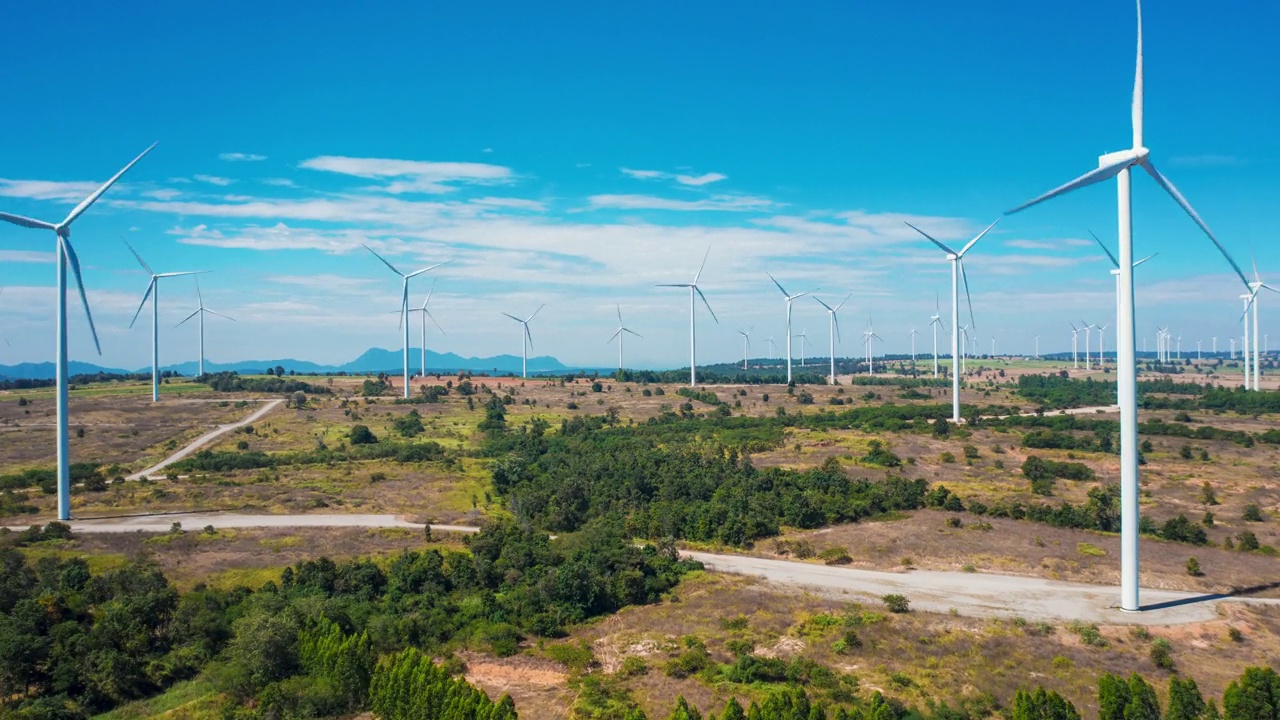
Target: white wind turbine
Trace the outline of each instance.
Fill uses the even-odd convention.
[[[515,321],[521,325],[523,330],[522,337],[522,378],[527,378],[527,352],[528,348],[532,347],[533,343],[529,326],[530,321],[546,306],[543,304],[532,314],[527,318],[523,319],[505,312],[501,313]]]
[[[1040,359],[1040,355],[1038,345],[1039,337],[1038,335],[1034,337],[1035,345],[1035,352],[1034,356],[1036,360]]]
[[[197,292],[198,296],[199,308],[177,325],[180,326],[192,318],[198,315],[199,341],[199,367],[198,371],[200,376],[205,375],[204,366],[205,355],[204,346],[204,318],[205,314],[210,314],[230,320],[234,321],[234,319],[228,316],[204,307],[202,295],[197,277],[195,279]]]
[[[774,341],[770,335],[766,341],[770,348],[769,357],[770,360],[774,359],[776,352],[776,345]]]
[[[933,334],[933,377],[937,378],[939,372],[938,363],[938,354],[937,335],[939,325],[945,327],[941,319],[938,306],[938,298],[935,294],[935,312],[930,318],[930,324]]]
[[[743,337],[744,346],[743,347],[743,369],[748,370],[748,356],[750,348],[749,336],[753,329],[753,326],[746,331],[739,330],[736,332]]]
[[[408,314],[410,310],[409,301],[409,280],[446,264],[448,261],[440,263],[406,274],[402,272],[380,255],[366,245],[362,246],[382,262],[392,271],[402,278],[402,290],[400,308],[400,328],[403,332],[403,396],[406,400],[410,397],[409,342],[409,331]]]
[[[916,359],[916,336],[920,333],[913,327],[910,332],[909,335],[911,343],[911,360],[912,376],[915,377]]]
[[[866,348],[868,368],[868,375],[874,375],[874,352],[873,345],[875,340],[881,340],[883,343],[883,339],[874,332],[873,326],[871,320],[869,320],[867,330],[864,331],[863,335]]]
[[[1105,325],[1097,327],[1100,336],[1099,341],[1098,366],[1101,369],[1105,362],[1105,331],[1111,325]]]
[[[421,326],[420,329],[420,372],[422,377],[426,377],[426,369],[427,365],[426,358],[427,350],[426,346],[427,328],[427,320],[430,319],[432,323],[439,329],[442,334],[447,334],[429,311],[428,306],[434,292],[435,282],[432,287],[421,306],[409,309],[409,313],[420,313]]]
[[[1252,260],[1254,276],[1254,281],[1248,285],[1250,289],[1249,298],[1249,304],[1252,308],[1252,336],[1251,341],[1253,350],[1252,361],[1253,370],[1252,377],[1252,389],[1256,391],[1260,389],[1260,355],[1258,305],[1258,290],[1263,289],[1279,293],[1280,291],[1261,280],[1256,261],[1256,256]]]
[[[1110,270],[1115,279],[1116,328],[1119,328],[1122,323],[1122,319],[1120,315],[1121,284],[1119,266],[1119,262],[1115,256],[1091,229],[1090,234],[1104,251],[1114,267]],[[1159,253],[1153,253],[1141,259],[1134,262],[1132,267],[1136,268],[1142,264],[1156,256]]]
[[[608,342],[612,342],[616,338],[618,341],[619,349],[618,370],[624,369],[623,360],[623,344],[624,334],[630,334],[641,339],[642,336],[630,329],[625,327],[621,316],[620,305],[616,307],[619,325],[614,334],[610,337]]]
[[[792,308],[792,302],[797,299],[810,294],[811,290],[793,295],[789,293],[780,284],[768,271],[767,274],[784,296],[786,304],[786,324],[787,340],[786,349],[787,355],[786,359],[787,363],[787,382],[790,383],[792,379],[792,371],[791,364],[792,360],[791,343],[792,334],[791,330]],[[803,358],[800,366],[804,365]]]
[[[1080,331],[1079,329],[1075,327],[1073,323],[1068,323],[1072,328],[1072,345],[1073,369],[1078,369],[1078,335]]]
[[[960,326],[960,375],[966,374],[967,358],[969,351],[969,339],[968,334],[970,329],[969,325]]]
[[[154,273],[132,246],[125,242],[126,245],[142,267],[150,275],[150,280],[141,302],[129,326],[133,327],[149,297],[152,299],[152,360],[153,402],[159,402],[159,384],[160,376],[158,354],[158,296],[159,292],[158,281],[163,278],[175,277],[200,274],[206,271],[192,271],[161,273]]]
[[[909,223],[905,223],[945,252],[952,267],[952,327],[959,329],[958,282],[963,276],[966,298],[969,305],[971,324],[977,325],[973,318],[972,303],[967,281],[967,275],[964,271],[963,256],[994,227],[998,219],[970,241],[957,253],[946,245]],[[960,422],[960,372],[956,372],[957,364],[962,362],[960,333],[953,333],[952,351],[953,367],[953,407],[952,422]]]
[[[1090,353],[1091,349],[1091,333],[1095,326],[1082,320],[1083,329],[1086,334],[1086,343],[1084,359],[1085,359],[1085,370],[1087,371],[1091,369],[1090,363],[1091,359]]]
[[[804,367],[806,363],[807,339],[807,329],[793,337],[800,339],[800,352],[801,356],[800,361],[800,366]]]
[[[839,337],[839,330],[837,314],[838,310],[851,298],[852,293],[849,293],[843,300],[834,307],[830,306],[819,298],[813,298],[825,308],[829,315],[830,359],[830,366],[829,383],[835,385],[835,345]]]
[[[23,216],[0,212],[0,220],[23,227],[54,232],[56,239],[56,269],[57,287],[55,376],[56,380],[56,419],[57,486],[58,490],[57,507],[58,520],[70,520],[70,495],[68,395],[67,309],[66,305],[67,283],[67,268],[69,264],[74,276],[97,352],[101,356],[101,350],[89,307],[82,279],[79,261],[70,240],[72,223],[85,212],[123,175],[156,146],[152,144],[80,203],[59,223],[51,223]]]
[[[1121,273],[1121,321],[1118,326],[1118,383],[1121,396],[1121,595],[1121,609],[1129,611],[1139,611],[1139,562],[1138,547],[1139,517],[1138,492],[1139,486],[1137,420],[1132,227],[1130,169],[1140,166],[1176,201],[1216,246],[1247,285],[1247,280],[1205,223],[1177,189],[1152,165],[1149,149],[1143,144],[1143,68],[1141,3],[1137,1],[1137,47],[1132,112],[1132,148],[1100,156],[1098,168],[1009,211],[1015,213],[1067,192],[1113,178],[1117,178],[1118,190],[1119,262]]]
[[[714,320],[718,325],[718,319],[698,285],[698,280],[705,266],[710,250],[710,246],[704,256],[703,262],[691,283],[681,284],[660,284],[656,287],[680,287],[689,289],[690,319],[690,386],[696,386],[696,316],[695,295],[701,299]]]

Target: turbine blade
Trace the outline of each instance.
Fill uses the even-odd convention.
[[[133,246],[126,241],[122,240],[146,272],[154,277],[156,275],[149,266],[145,262]]]
[[[404,275],[397,268],[379,254],[366,245],[362,243],[362,246],[386,265],[390,269],[398,275],[400,275],[403,279]]]
[[[967,274],[962,261],[958,261],[960,265],[961,275],[962,275],[965,292],[971,318],[971,327],[976,329],[976,320],[974,316],[969,286],[967,279]]]
[[[174,272],[157,274],[155,277],[160,278],[175,277],[192,275],[205,274],[211,271],[186,271],[184,272]]]
[[[205,312],[233,321],[235,321],[235,319],[231,317],[221,313],[205,308],[204,309]]]
[[[1110,179],[1126,168],[1132,165],[1136,155],[1132,153],[1127,153],[1119,160],[1109,165],[1103,166],[1089,172],[1034,199],[1007,211],[1004,215],[1011,215],[1058,196],[1080,188]]]
[[[1141,164],[1148,173],[1183,209],[1209,238],[1231,265],[1246,287],[1250,284],[1245,275],[1235,261],[1190,204],[1171,182],[1160,173],[1148,159]]]
[[[150,281],[138,308],[130,323],[129,327],[132,328],[134,325],[152,292],[156,282],[154,276]]]
[[[0,220],[24,227],[35,229],[56,230],[56,226],[50,223],[18,215],[8,213],[0,212]]]
[[[999,222],[1000,218],[997,218],[978,235],[968,242],[960,251],[958,254],[961,258]]]
[[[524,321],[523,325],[526,337],[528,341],[529,347],[532,349],[534,345],[528,323]]]
[[[499,313],[502,314],[516,321],[516,322],[520,322],[523,323],[524,321],[519,318],[508,313],[503,312]]]
[[[835,310],[821,299],[815,296],[814,299],[821,305],[830,312],[834,312]]]
[[[402,298],[399,315],[398,326],[398,330],[402,329],[408,320],[409,303],[408,300],[408,279],[406,276],[402,283]]]
[[[612,334],[606,342],[606,345],[610,343],[621,334],[622,334],[623,330],[622,328],[618,328],[613,335]]]
[[[715,314],[704,295],[700,288],[695,285],[693,288],[704,303],[708,310],[712,316],[714,321],[718,324],[718,319]]]
[[[1255,278],[1255,282],[1260,283],[1262,282],[1258,271],[1258,267],[1256,261],[1256,255],[1251,251],[1251,257],[1252,267],[1254,274]]]
[[[543,304],[531,315],[525,320],[526,325],[531,320],[547,305]]]
[[[850,292],[834,309],[834,311],[838,311],[851,297],[852,293]]]
[[[790,299],[790,295],[770,273],[766,272],[766,273],[786,298]]]
[[[1136,267],[1155,257],[1159,253],[1153,253],[1133,263],[1133,267],[1137,268]]]
[[[435,287],[437,281],[433,281],[432,285],[421,307],[422,310],[425,311],[434,292]]]
[[[620,311],[620,305],[616,305],[616,308],[617,316],[619,320],[620,326],[622,325],[622,319]]]
[[[60,224],[60,226],[68,226],[81,215],[107,191],[122,176],[155,147],[157,143],[153,143],[102,185],[93,193],[76,206]]]
[[[808,295],[815,291],[806,291],[793,296],[789,299],[795,300]]]
[[[950,255],[954,255],[957,254],[946,245],[914,225],[908,222],[904,223],[923,236],[931,242]]]
[[[628,333],[634,335],[632,336],[643,338],[643,336],[629,329],[625,328],[623,328],[624,331]]]
[[[655,287],[671,287],[688,288],[693,286],[690,284],[656,284]]]
[[[709,254],[711,248],[710,245],[704,255],[704,259],[698,271],[695,275],[693,282],[695,285],[700,277],[701,273],[705,267]]]
[[[839,328],[838,316],[833,313],[833,322],[835,329],[837,342],[841,342],[840,326]]]
[[[412,278],[438,268],[453,261],[451,259],[411,273],[406,276],[408,278]]]
[[[203,308],[203,301],[202,294],[198,278],[196,276],[195,281],[199,303],[199,307]]]
[[[179,327],[189,320],[193,318],[202,311],[198,308],[176,325],[173,327]]]
[[[447,334],[439,324],[431,313],[424,308],[421,312],[424,312],[427,316],[442,334],[447,335]]]
[[[1103,250],[1116,268],[1119,268],[1119,263],[1117,259],[1100,239],[1092,230],[1089,230],[1090,235],[1094,238],[1097,243]]]
[[[59,244],[72,270],[92,335],[97,353],[101,355],[100,343],[96,331],[83,282],[78,258],[69,240],[59,235]]]

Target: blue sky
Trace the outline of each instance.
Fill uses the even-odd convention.
[[[54,220],[153,140],[160,145],[74,227],[107,365],[141,367],[150,360],[146,317],[127,330],[147,280],[120,241],[126,237],[157,271],[211,269],[202,282],[208,305],[238,320],[208,323],[208,356],[216,360],[289,357],[342,363],[370,346],[400,347],[395,315],[399,280],[358,245],[366,242],[406,270],[445,260],[431,306],[448,335],[429,339],[432,348],[474,356],[519,351],[518,327],[498,312],[522,315],[548,304],[533,324],[535,349],[573,364],[609,365],[615,302],[642,339],[628,343],[628,365],[677,366],[687,361],[687,296],[651,285],[689,281],[708,245],[713,249],[702,283],[721,323],[699,316],[700,362],[740,356],[739,330],[753,326],[754,355],[783,340],[784,305],[766,270],[794,292],[821,286],[825,299],[854,295],[843,312],[841,355],[862,354],[857,335],[870,317],[890,352],[906,351],[910,327],[926,330],[936,294],[949,292],[946,259],[902,224],[904,218],[959,244],[1008,208],[1094,167],[1099,154],[1128,147],[1135,22],[1131,4],[1091,0],[1079,3],[825,3],[793,8],[727,2],[623,8],[612,4],[380,3],[362,7],[287,3],[73,5],[28,3],[5,11],[8,25],[42,30],[12,34],[0,48],[0,89],[10,101],[0,119],[0,210]],[[1257,0],[1220,7],[1180,0],[1146,7],[1146,141],[1157,164],[1180,188],[1243,265],[1254,250],[1264,277],[1280,280],[1280,256],[1269,214],[1280,191],[1280,95],[1268,84],[1280,76],[1279,5]],[[1115,242],[1115,190],[1107,183],[1004,220],[967,258],[980,338],[1008,351],[1069,349],[1069,321],[1112,322],[1112,280],[1087,230]],[[1187,217],[1145,177],[1135,177],[1136,253],[1161,253],[1139,272],[1139,333],[1168,324],[1189,350],[1196,339],[1239,334],[1238,281]],[[0,229],[0,363],[52,358],[52,237],[7,225]],[[194,308],[194,285],[182,278],[162,286],[162,363],[195,355],[194,328],[169,329]],[[825,314],[807,298],[796,305],[794,326],[825,348]],[[96,361],[80,311],[72,310],[72,357]],[[1280,327],[1263,305],[1263,332]],[[430,280],[412,286],[420,303]]]

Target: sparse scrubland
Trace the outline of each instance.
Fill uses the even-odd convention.
[[[870,569],[1008,573],[1107,584],[1117,581],[1118,425],[1108,373],[1064,375],[1035,365],[975,359],[962,396],[965,424],[951,424],[948,387],[902,375],[781,386],[764,372],[742,384],[686,388],[664,375],[535,379],[428,376],[406,402],[381,378],[208,376],[155,407],[123,380],[79,386],[73,396],[74,512],[79,516],[192,509],[249,512],[382,512],[486,527],[471,540],[399,530],[230,531],[189,527],[154,536],[75,535],[59,524],[0,535],[0,717],[227,718],[348,716],[474,718],[906,718],[1277,718],[1280,679],[1267,669],[1280,654],[1280,608],[1226,603],[1216,621],[1148,629],[968,616],[917,611],[908,596],[838,598],[705,571],[676,558],[679,545]],[[1275,594],[1280,497],[1280,392],[1245,393],[1217,386],[1207,364],[1182,374],[1142,375],[1143,585],[1209,593]],[[47,388],[0,391],[0,449],[0,514],[22,527],[50,517],[53,499],[52,457],[40,438],[53,406]],[[258,399],[276,397],[288,403],[149,479],[124,481],[207,429],[249,415]]]

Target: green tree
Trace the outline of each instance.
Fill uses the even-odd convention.
[[[350,443],[353,445],[376,444],[378,440],[371,430],[365,425],[361,424],[356,424],[351,429],[349,436]]]
[[[1204,714],[1206,710],[1206,705],[1194,679],[1189,678],[1183,679],[1176,676],[1170,678],[1169,691],[1169,701],[1164,716],[1164,720],[1199,720]]]
[[[1124,720],[1124,711],[1130,700],[1129,687],[1122,678],[1110,673],[1105,673],[1099,678],[1098,685],[1099,713],[1099,720]]]
[[[1136,673],[1132,673],[1128,679],[1129,695],[1129,700],[1124,710],[1124,720],[1161,720],[1161,713],[1154,688]]]
[[[1223,696],[1223,720],[1280,720],[1280,676],[1271,667],[1250,667],[1245,670],[1241,678],[1228,684]]]

